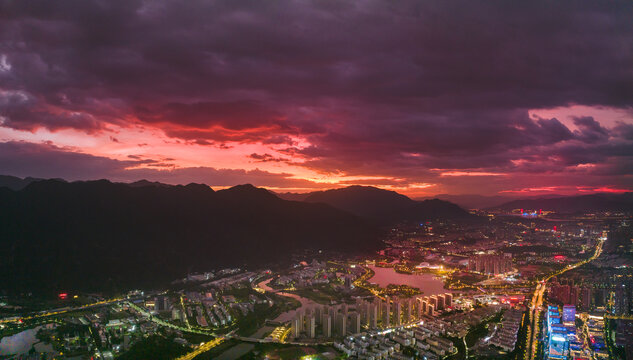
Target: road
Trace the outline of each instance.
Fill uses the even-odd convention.
[[[125,299],[119,298],[114,299],[106,300],[90,304],[83,305],[78,307],[74,307],[61,310],[53,311],[19,318],[10,319],[6,319],[0,320],[0,323],[8,323],[29,320],[58,315],[66,313],[94,307],[106,305],[118,302]]]
[[[207,351],[208,351],[217,346],[226,340],[227,339],[223,336],[210,341],[205,343],[198,347],[193,351],[182,356],[176,359],[177,360],[189,360],[193,359],[197,356]]]
[[[542,280],[537,286],[533,295],[530,314],[531,319],[527,334],[528,342],[527,350],[525,358],[531,360],[535,359],[538,346],[538,336],[540,332],[538,329],[543,302],[544,294],[547,288],[547,283],[552,277],[560,275],[568,271],[588,263],[594,260],[600,256],[605,239],[599,237],[594,254],[589,258],[574,264],[571,264],[566,267],[551,274]]]
[[[131,302],[126,303],[138,312],[149,318],[151,322],[152,321],[158,324],[163,326],[168,327],[187,333],[193,333],[197,334],[215,336],[216,334],[211,331],[201,330],[189,327],[183,327],[164,321],[157,317],[152,315],[145,309],[136,305]]]

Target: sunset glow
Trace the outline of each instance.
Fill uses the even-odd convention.
[[[512,28],[519,34],[504,36],[512,18],[531,18],[545,24],[559,21],[558,12],[570,9],[507,9],[503,16],[475,22],[478,31],[471,31],[470,15],[486,18],[489,12],[466,2],[457,12],[448,6],[400,4],[389,7],[373,1],[329,7],[319,3],[289,2],[285,5],[261,4],[256,8],[212,2],[202,11],[169,3],[134,2],[97,4],[89,1],[70,10],[62,6],[43,12],[18,5],[1,25],[0,50],[0,171],[9,175],[80,180],[105,178],[126,182],[144,179],[174,184],[198,182],[219,188],[247,182],[279,191],[302,192],[357,184],[375,186],[417,196],[440,194],[488,194],[621,192],[633,190],[633,115],[630,95],[632,50],[614,45],[631,40],[633,33],[622,13],[606,8],[575,8],[576,16],[565,16],[566,26]],[[95,23],[108,22],[107,13],[122,21],[121,29],[134,28],[134,34]],[[439,19],[445,27],[428,27],[426,18]],[[176,42],[169,36],[187,24],[181,39]],[[533,56],[557,48],[556,58]],[[513,48],[517,36],[525,39],[521,48]],[[82,34],[91,34],[89,42],[82,42]],[[389,24],[390,32],[375,31]],[[611,19],[614,25],[606,26],[603,18]],[[585,73],[583,80],[571,75]],[[231,33],[231,42],[223,41]]]

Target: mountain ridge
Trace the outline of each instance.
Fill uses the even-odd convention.
[[[393,191],[367,186],[354,185],[349,187],[315,192],[309,194],[303,201],[315,203],[325,203],[360,216],[378,221],[384,224],[403,221],[424,221],[440,219],[452,219],[467,218],[472,215],[457,205],[440,199],[432,199],[421,201],[413,200],[406,196]]]
[[[136,186],[104,180],[71,182],[53,180],[33,181],[21,190],[0,189],[0,288],[13,292],[50,291],[78,289],[101,290],[104,283],[113,289],[122,289],[144,285],[156,285],[182,276],[192,269],[200,271],[226,266],[240,266],[246,263],[252,266],[287,260],[292,252],[306,249],[339,251],[372,252],[381,246],[380,231],[377,227],[354,215],[327,205],[285,201],[262,189],[247,185],[216,191],[206,185]]]
[[[628,193],[617,194],[601,193],[571,196],[550,197],[534,199],[520,199],[507,202],[491,208],[490,209],[506,210],[507,211],[521,208],[534,210],[539,209],[564,213],[576,213],[588,211],[633,211],[633,192],[626,192]]]

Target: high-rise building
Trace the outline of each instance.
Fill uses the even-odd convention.
[[[564,305],[563,307],[563,311],[562,320],[564,323],[575,322],[576,307],[573,305]]]
[[[300,317],[295,317],[292,322],[292,334],[294,338],[298,338],[299,337],[301,332],[301,328]]]
[[[382,318],[382,324],[383,328],[391,327],[390,326],[391,324],[390,319],[391,315],[390,306],[390,301],[389,296],[385,297],[385,304],[383,309]]]
[[[483,255],[475,255],[469,259],[468,268],[469,270],[485,274],[495,274],[493,275],[503,274],[512,271],[512,259],[511,254],[494,255],[488,254]]]
[[[170,306],[169,302],[169,298],[165,296],[157,296],[155,300],[155,307],[156,311],[168,311]]]
[[[436,311],[438,308],[438,300],[436,295],[432,295],[429,302],[434,308]]]
[[[332,317],[328,314],[324,314],[323,322],[322,325],[323,335],[327,338],[333,337],[332,336]]]
[[[416,320],[420,320],[423,314],[425,309],[423,309],[422,303],[423,301],[421,297],[417,297],[416,300]]]
[[[402,324],[401,319],[402,321],[402,304],[400,300],[396,299],[394,301],[394,322],[395,326],[399,326]]]
[[[369,314],[369,328],[372,329],[376,329],[377,327],[378,313],[378,309],[376,304],[372,304],[370,305]]]
[[[568,285],[564,285],[554,285],[550,288],[549,292],[551,299],[555,300],[564,304],[570,304],[571,294],[571,287]]]
[[[414,300],[412,298],[408,298],[410,299],[407,299],[407,304],[405,316],[404,323],[408,323],[410,322],[413,315],[413,304]]]
[[[591,310],[592,289],[588,287],[584,287],[581,291],[580,298],[580,305],[582,309],[586,311]]]
[[[304,321],[305,317],[304,313],[302,309],[297,310],[297,311],[295,316],[298,321],[298,330],[299,332],[303,332],[304,330]]]
[[[620,347],[624,347],[625,351],[625,359],[633,359],[633,358],[629,355],[633,353],[633,320],[621,319],[616,321],[616,329],[615,344]]]
[[[342,314],[338,314],[337,325],[337,327],[338,335],[342,336],[346,336],[347,332],[347,316],[341,313]]]
[[[446,307],[452,307],[453,296],[452,293],[446,293],[444,294],[446,303]]]
[[[616,287],[614,301],[614,311],[616,315],[626,315],[630,314],[630,305],[631,307],[630,301],[629,292],[628,292],[625,284],[619,285],[621,284],[616,284]]]
[[[369,318],[368,317],[369,313],[368,308],[369,303],[365,301],[361,300],[360,302],[357,302],[357,306],[356,311],[359,312],[361,324],[367,326],[369,322]]]
[[[561,317],[557,306],[548,306],[547,321],[547,355],[549,359],[554,359],[559,360],[566,359],[569,352],[569,343],[567,329],[561,322]]]
[[[350,315],[350,331],[354,334],[359,334],[361,331],[360,315],[356,312],[352,312]]]
[[[572,286],[570,288],[570,293],[569,304],[576,306],[578,303],[579,291],[578,287]]]
[[[444,295],[440,294],[441,295],[437,295],[437,308],[438,310],[442,310],[446,307],[444,307],[445,300]]]
[[[431,316],[434,316],[435,314],[434,307],[435,309],[434,305],[430,304],[427,307],[427,314]]]
[[[306,332],[308,337],[311,338],[315,338],[316,334],[316,320],[314,316],[310,315],[306,320]]]

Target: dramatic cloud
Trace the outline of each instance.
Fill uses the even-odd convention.
[[[296,179],[290,174],[276,174],[260,170],[217,169],[209,167],[195,167],[172,169],[170,164],[162,162],[169,159],[156,160],[152,159],[143,159],[137,156],[130,156],[128,161],[115,160],[76,152],[70,149],[63,149],[50,144],[38,144],[19,142],[0,143],[0,168],[7,173],[22,177],[59,178],[70,180],[92,180],[106,178],[114,181],[131,182],[143,179],[171,184],[189,184],[194,179],[198,182],[217,187],[225,187],[248,183],[258,186],[264,186],[276,188],[306,189],[323,187],[323,185],[300,179]]]
[[[0,126],[7,131],[2,141],[23,139],[53,141],[48,150],[60,159],[91,154],[99,169],[109,159],[119,167],[115,174],[124,178],[157,168],[171,168],[183,182],[211,180],[216,184],[238,179],[225,171],[212,175],[190,169],[217,167],[219,154],[190,156],[192,146],[208,146],[242,158],[231,167],[252,177],[253,164],[261,165],[271,177],[258,177],[259,185],[303,187],[355,183],[427,189],[432,192],[499,192],[530,188],[525,179],[543,182],[539,187],[622,186],[632,190],[633,158],[633,3],[625,1],[593,2],[557,1],[506,2],[361,0],[352,2],[195,0],[55,1],[5,1],[0,1]],[[534,110],[581,106],[629,113],[625,119],[600,118],[587,114],[559,117],[530,115]],[[123,151],[138,151],[138,146],[174,160],[139,164],[120,161]],[[114,176],[112,168],[82,176],[60,163],[59,170],[45,165],[38,174],[75,178]],[[86,141],[74,148],[66,158],[58,155],[67,132],[84,134]],[[143,136],[131,141],[118,133],[141,128]],[[115,151],[98,141],[104,138],[118,146]],[[0,167],[0,172],[10,173],[16,167]],[[156,143],[177,144],[167,150]]]

